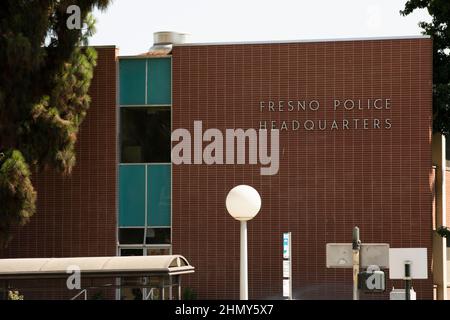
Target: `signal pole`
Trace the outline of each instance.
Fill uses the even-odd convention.
[[[360,253],[361,243],[359,231],[359,229],[356,225],[353,230],[352,245],[353,277],[353,300],[359,300],[358,281],[358,277],[360,266]]]

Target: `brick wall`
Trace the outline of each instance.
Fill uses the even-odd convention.
[[[351,270],[326,269],[325,264],[325,244],[333,242],[350,242],[354,225],[360,226],[362,242],[387,242],[393,247],[427,247],[431,256],[432,235],[431,156],[432,82],[431,39],[417,39],[269,44],[176,46],[173,51],[173,128],[193,129],[193,120],[203,120],[203,128],[258,128],[260,120],[290,121],[295,120],[390,118],[393,126],[387,129],[290,130],[280,132],[280,170],[276,176],[260,176],[259,165],[173,165],[172,215],[173,233],[173,254],[183,254],[196,268],[196,273],[185,278],[183,284],[196,290],[202,299],[239,298],[239,224],[228,215],[225,208],[225,198],[230,189],[239,184],[251,184],[262,195],[262,208],[258,216],[248,224],[249,258],[249,298],[281,297],[282,284],[282,232],[291,231],[293,240],[293,289],[296,296],[303,299],[318,298],[351,299]],[[297,112],[260,112],[259,101],[319,99],[322,107],[317,111]],[[348,98],[355,99],[390,98],[391,110],[334,111],[329,101]],[[419,299],[432,299],[432,280],[418,280],[413,283]],[[374,294],[364,298],[386,298],[386,295]],[[388,291],[393,283],[387,282]]]

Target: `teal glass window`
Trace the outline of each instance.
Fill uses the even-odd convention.
[[[147,225],[153,227],[157,226],[158,227],[165,226],[170,227],[171,223],[171,168],[170,164],[165,164],[161,165],[148,165],[147,170],[147,199],[148,207]]]
[[[146,198],[145,191],[146,184],[145,177],[145,165],[119,165],[119,226],[145,226],[145,202]]]
[[[119,61],[120,105],[142,105],[146,104],[146,59],[122,59]]]
[[[153,58],[147,60],[148,62],[147,66],[148,70],[147,78],[147,103],[157,105],[167,105],[171,104],[171,58]]]

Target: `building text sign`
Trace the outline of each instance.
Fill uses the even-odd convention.
[[[389,130],[392,126],[392,120],[390,115],[392,100],[388,98],[356,99],[349,99],[336,99],[322,100],[318,99],[306,100],[273,100],[259,101],[259,112],[271,115],[277,113],[284,113],[299,114],[298,119],[286,120],[261,120],[259,123],[259,129],[277,129],[281,131],[292,131],[303,130],[307,131],[320,130],[355,130],[360,129],[365,130],[372,129]],[[319,119],[318,113],[321,113],[323,117]],[[370,111],[370,116],[366,115]]]

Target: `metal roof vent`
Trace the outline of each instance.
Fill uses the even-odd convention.
[[[149,53],[153,55],[164,55],[169,54],[172,49],[172,44],[176,44],[185,43],[187,35],[183,33],[174,32],[166,31],[161,32],[156,32],[153,34],[154,42],[153,46],[150,48]]]

